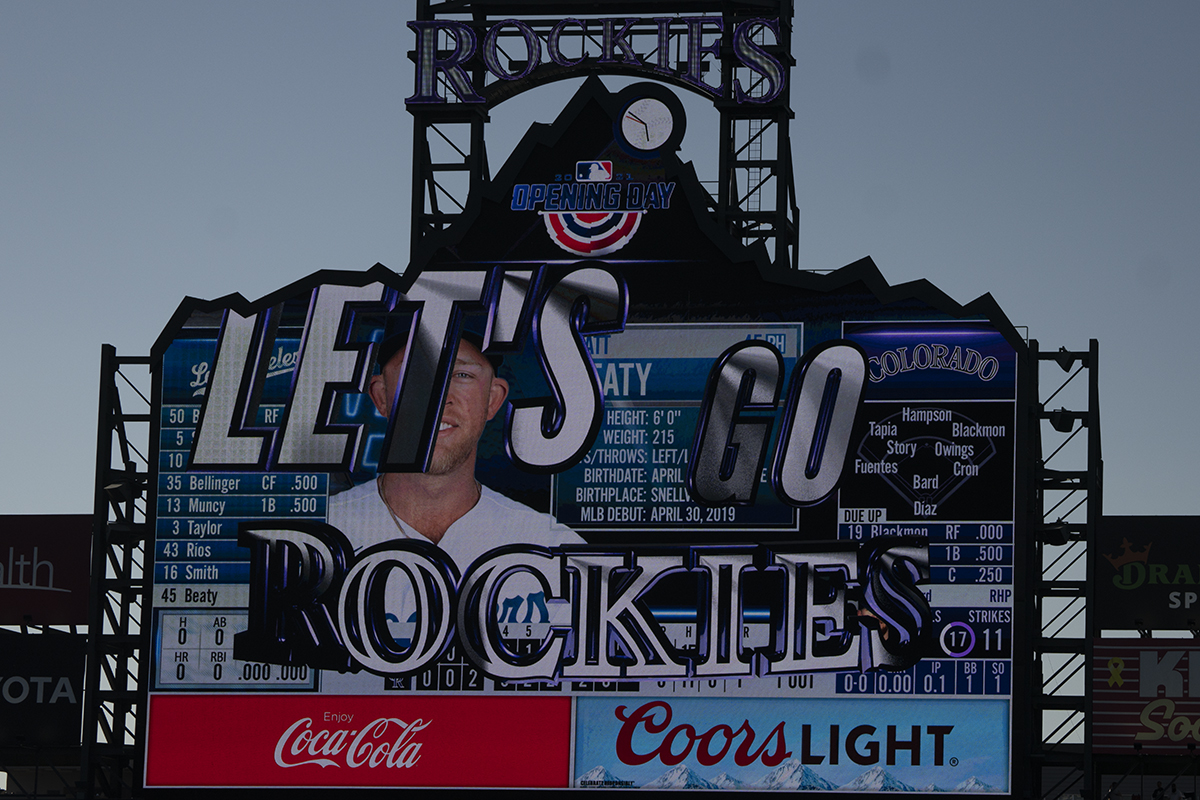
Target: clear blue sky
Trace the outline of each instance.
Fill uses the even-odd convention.
[[[407,262],[411,124],[402,99],[412,93],[410,5],[392,2],[163,2],[67,3],[10,1],[0,4],[0,313],[5,345],[0,368],[0,513],[77,513],[91,511],[100,344],[108,341],[125,354],[145,354],[183,296],[261,295],[319,269],[365,269],[378,261],[401,271]],[[797,3],[793,97],[796,182],[802,218],[801,266],[830,270],[870,254],[892,284],[925,277],[962,303],[990,291],[1012,320],[1048,347],[1086,348],[1089,337],[1099,338],[1107,513],[1200,514],[1200,427],[1190,418],[1200,386],[1194,332],[1200,288],[1200,54],[1195,45],[1200,9],[1195,3],[845,2]],[[531,117],[549,121],[568,90],[559,86],[500,106],[489,133],[492,163],[497,166]],[[696,141],[712,123],[692,103],[687,154],[709,175],[716,150]]]

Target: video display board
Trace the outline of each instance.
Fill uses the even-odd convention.
[[[614,94],[587,82],[553,126],[535,126],[471,208],[470,219],[399,275],[387,269],[318,273],[259,300],[185,301],[158,342],[152,676],[144,783],[148,789],[251,787],[697,788],[882,791],[1010,792],[1017,475],[1020,341],[990,300],[960,308],[926,285],[889,287],[869,261],[824,276],[776,270],[713,224],[694,173],[674,156],[685,123],[674,95],[647,83]]]

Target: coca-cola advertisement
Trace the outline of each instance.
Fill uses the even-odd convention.
[[[499,786],[562,787],[567,779],[571,703],[566,698],[466,697],[335,697],[280,695],[268,697],[193,694],[156,696],[152,701],[146,784],[164,787],[215,786],[243,787],[450,786],[486,787]]]
[[[145,787],[252,787],[692,788],[890,791],[1008,792],[1012,716],[1017,447],[1025,425],[1022,340],[989,297],[962,307],[925,283],[891,287],[868,259],[824,275],[783,269],[715,223],[693,167],[678,158],[685,109],[673,92],[643,82],[615,92],[589,80],[551,125],[534,125],[496,176],[478,189],[462,220],[402,267],[318,272],[261,298],[185,299],[155,345],[153,640]]]

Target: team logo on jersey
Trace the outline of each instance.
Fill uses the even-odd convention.
[[[514,185],[510,206],[512,211],[537,211],[542,217],[548,236],[563,250],[578,256],[600,256],[618,251],[626,245],[637,232],[643,215],[649,211],[669,208],[670,200],[676,186],[674,182],[636,181],[630,173],[614,172],[612,161],[589,160],[576,162],[574,176],[569,173],[556,175],[553,183]]]

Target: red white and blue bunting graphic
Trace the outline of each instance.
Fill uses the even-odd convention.
[[[600,256],[617,251],[629,242],[639,227],[642,211],[616,211],[612,212],[541,212],[548,232],[557,245],[571,253],[582,256]]]

